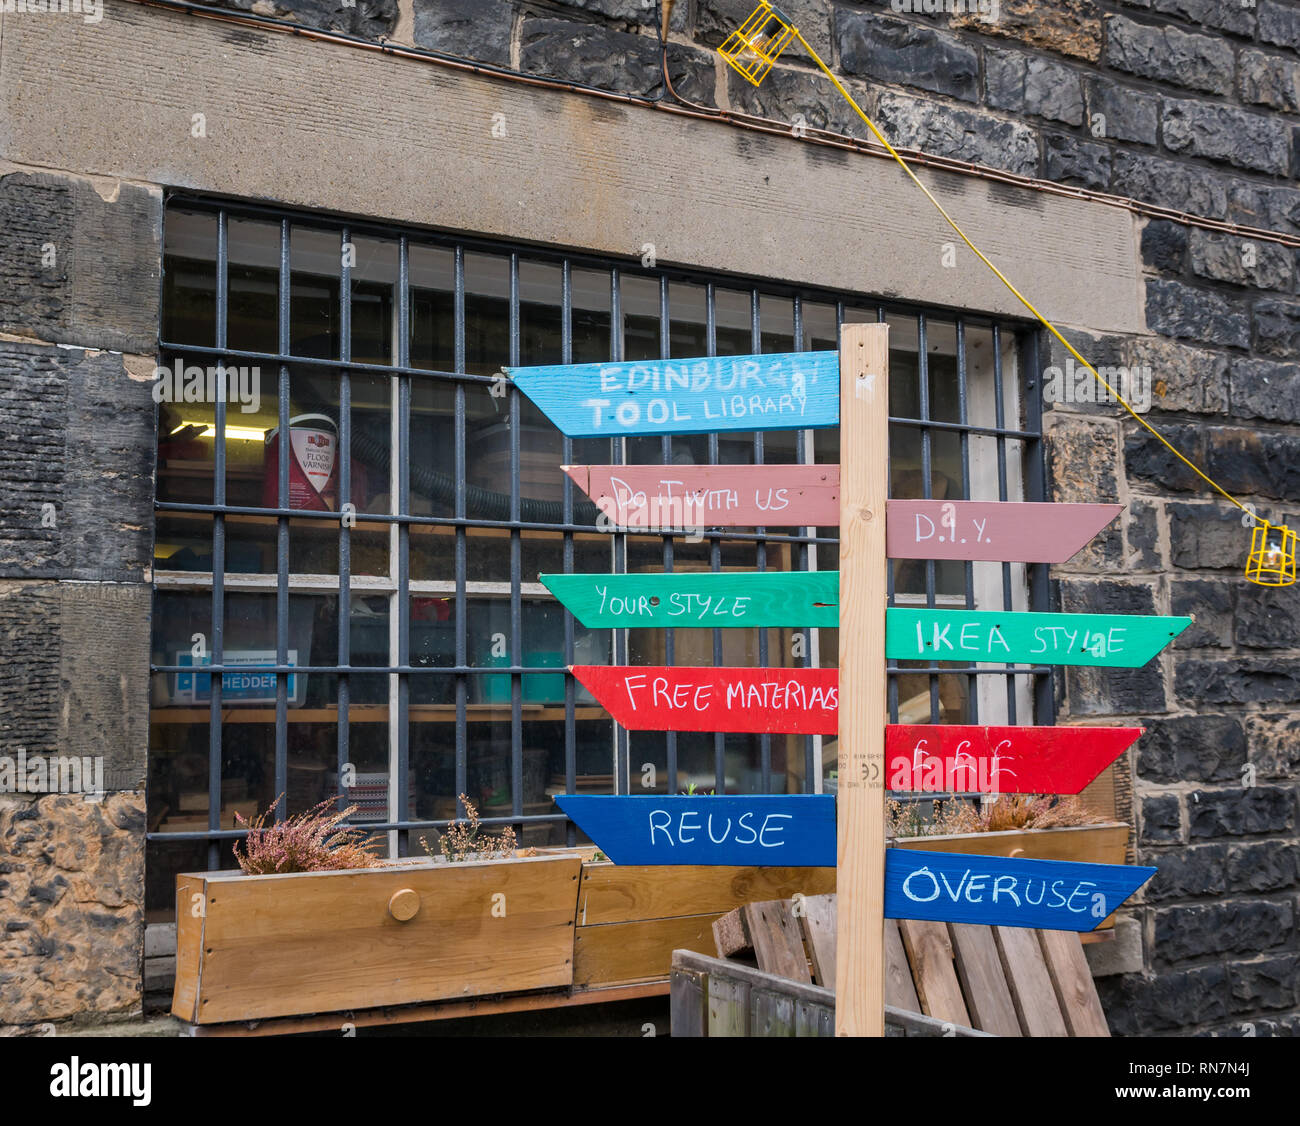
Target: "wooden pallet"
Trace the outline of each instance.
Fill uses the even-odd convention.
[[[1109,1028],[1077,933],[994,926],[886,919],[886,1005],[898,1011],[924,1015],[956,1028],[973,1029],[1000,1036],[1109,1036]],[[834,894],[741,905],[719,918],[713,927],[719,958],[748,959],[760,971],[796,983],[834,990],[836,917]]]

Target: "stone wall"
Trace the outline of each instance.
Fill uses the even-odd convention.
[[[88,1014],[130,1014],[141,1009],[145,803],[154,438],[150,348],[157,335],[162,194],[154,190],[61,175],[25,172],[0,164],[0,589],[0,754],[9,770],[27,763],[29,788],[51,786],[29,767],[37,759],[73,756],[102,768],[103,795],[93,801],[79,793],[0,793],[0,1025],[26,1025]]]

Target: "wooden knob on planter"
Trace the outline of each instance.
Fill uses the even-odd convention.
[[[399,922],[409,921],[418,913],[420,906],[420,899],[417,892],[408,888],[403,888],[393,893],[389,901],[388,908],[391,915]]]

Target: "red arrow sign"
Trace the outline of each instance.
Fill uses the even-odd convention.
[[[698,527],[808,526],[835,527],[839,525],[839,465],[653,466],[578,465],[563,469],[616,526],[652,530]],[[891,500],[887,502],[887,554],[894,559],[945,559],[1059,563],[1070,559],[1121,512],[1123,505],[929,500]]]
[[[1079,793],[1142,734],[1143,728],[1059,726],[1049,727],[937,725],[888,725],[886,731],[886,785],[893,791],[1064,794]]]
[[[836,735],[838,731],[838,670],[637,666],[571,666],[572,673],[622,725],[630,730],[692,731]],[[887,725],[886,734],[886,785],[890,791],[1077,794],[1143,733],[1138,727]]]

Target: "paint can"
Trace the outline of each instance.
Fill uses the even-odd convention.
[[[324,414],[305,414],[289,420],[290,450],[288,492],[289,509],[332,510],[337,509],[337,486],[336,467],[338,448],[337,428],[333,420]],[[278,506],[279,433],[278,428],[267,433],[264,457],[263,506],[273,508]]]

